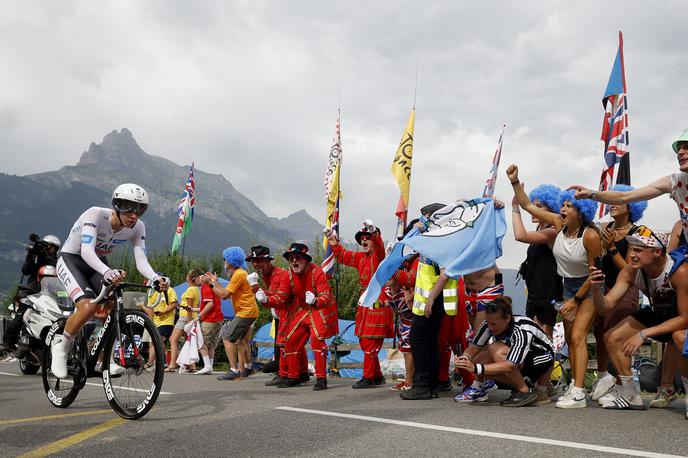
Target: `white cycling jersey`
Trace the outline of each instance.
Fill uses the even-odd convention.
[[[111,223],[112,213],[112,208],[92,207],[82,213],[74,224],[60,252],[62,252],[80,256],[90,267],[102,275],[110,269],[100,258],[109,254],[118,246],[130,241],[134,247],[134,254],[137,270],[144,276],[150,280],[154,280],[158,276],[148,262],[145,249],[145,224],[141,221],[137,221],[133,228],[124,227],[114,234]]]

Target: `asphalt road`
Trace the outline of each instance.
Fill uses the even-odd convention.
[[[69,409],[55,409],[45,398],[40,377],[20,375],[17,363],[0,363],[0,456],[56,454],[62,456],[266,456],[450,456],[555,456],[560,453],[572,456],[634,456],[688,455],[688,422],[683,417],[683,400],[675,401],[671,409],[640,412],[622,412],[606,411],[589,403],[588,409],[558,410],[551,404],[517,409],[499,407],[498,401],[508,396],[507,391],[498,391],[490,401],[476,405],[457,404],[447,392],[438,399],[426,401],[403,401],[386,386],[365,390],[353,390],[349,379],[329,379],[330,389],[323,392],[312,392],[312,382],[301,387],[281,389],[263,386],[272,376],[261,373],[241,381],[219,381],[213,376],[167,374],[156,407],[139,421],[122,421],[109,409],[101,386],[86,386]]]

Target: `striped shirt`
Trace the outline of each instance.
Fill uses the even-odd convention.
[[[519,316],[515,315],[508,327],[503,334],[497,336],[492,333],[489,328],[486,321],[481,324],[473,340],[474,345],[480,347],[496,342],[500,342],[510,347],[506,359],[511,362],[517,365],[523,364],[530,352],[530,358],[539,363],[545,362],[543,357],[548,356],[547,360],[553,359],[553,347],[551,342],[548,337],[534,321],[524,316]]]

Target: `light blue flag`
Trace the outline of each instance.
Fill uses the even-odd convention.
[[[507,227],[503,209],[496,210],[492,199],[477,198],[472,200],[455,202],[437,211],[428,219],[426,231],[417,236],[405,239],[400,242],[445,268],[445,275],[454,278],[491,267],[502,254],[502,240],[506,232]]]
[[[372,307],[378,299],[384,285],[394,274],[398,270],[402,263],[414,253],[412,249],[408,247],[401,242],[396,242],[390,254],[379,264],[377,269],[373,275],[367,288],[359,299],[359,304],[366,307]],[[413,228],[402,240],[407,240],[418,235],[420,230]]]

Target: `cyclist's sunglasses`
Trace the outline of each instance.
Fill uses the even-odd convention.
[[[148,206],[149,205],[130,201],[120,201],[116,203],[116,210],[122,213],[134,213],[139,217],[143,215],[146,211]]]
[[[649,228],[646,226],[642,225],[638,227],[638,228],[634,235],[637,235],[645,237],[651,237],[655,239],[659,244],[660,247],[665,248],[666,248],[665,243]]]

